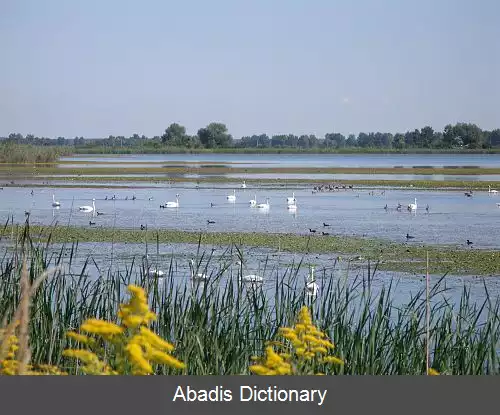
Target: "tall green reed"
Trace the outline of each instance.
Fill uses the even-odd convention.
[[[43,282],[32,301],[30,331],[33,362],[55,364],[75,374],[78,368],[61,356],[63,349],[75,346],[64,335],[66,331],[77,329],[89,316],[114,321],[120,303],[124,301],[127,284],[135,283],[145,288],[149,294],[151,307],[159,317],[152,327],[159,335],[175,342],[179,358],[189,364],[186,373],[201,375],[247,374],[251,357],[262,352],[267,341],[276,337],[279,327],[291,326],[302,304],[310,304],[315,324],[330,335],[345,366],[333,369],[335,373],[352,374],[426,374],[426,301],[425,284],[402,305],[394,303],[394,294],[397,288],[391,280],[381,288],[374,288],[373,281],[377,268],[370,265],[367,273],[353,277],[333,267],[318,277],[322,282],[319,296],[313,301],[304,294],[303,259],[284,268],[273,266],[266,260],[260,272],[267,281],[262,288],[252,289],[239,282],[239,277],[245,274],[246,256],[240,246],[230,246],[216,258],[213,251],[204,251],[200,242],[194,258],[193,273],[204,272],[210,277],[207,283],[195,283],[186,272],[177,268],[174,257],[170,262],[164,278],[150,278],[148,272],[152,265],[147,255],[140,262],[133,258],[129,263],[122,261],[105,270],[99,269],[100,278],[94,279],[87,275],[93,258],[86,257],[78,273],[70,273],[71,265],[78,256],[78,244],[63,245],[57,250],[48,242],[44,244],[32,242],[28,219],[17,231],[0,260],[0,318],[9,320],[19,301],[19,282],[22,257],[28,258],[31,281],[52,265],[66,267]],[[465,285],[458,305],[450,304],[442,296],[447,290],[444,275],[430,288],[429,297],[431,301],[429,328],[431,366],[442,373],[457,374],[499,374],[500,370],[498,359],[500,331],[498,301],[494,301],[486,287],[483,304],[472,301],[469,289]],[[158,373],[169,374],[168,369],[158,369]],[[2,241],[9,239],[11,235],[2,235]]]

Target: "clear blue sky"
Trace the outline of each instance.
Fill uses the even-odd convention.
[[[371,131],[400,132],[429,125],[440,130],[447,124],[460,121],[477,123],[483,129],[500,128],[500,0],[363,0],[286,0],[140,1],[0,0],[0,136],[15,132],[52,137],[63,136],[106,137],[111,134],[129,136],[133,134],[160,135],[171,122],[184,124],[191,135],[211,121],[224,122],[235,138],[253,134],[315,134],[319,137],[333,131],[345,134]]]

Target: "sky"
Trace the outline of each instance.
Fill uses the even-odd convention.
[[[113,135],[160,135],[173,121],[183,125],[191,135],[211,122],[223,122],[235,138],[255,134],[314,134],[321,138],[330,131],[345,134],[376,131],[397,133],[427,126],[442,130],[447,123],[472,122],[484,129],[500,128],[500,0],[341,0],[224,0],[142,1],[0,0],[0,137],[15,132],[55,138],[59,136],[97,138]]]

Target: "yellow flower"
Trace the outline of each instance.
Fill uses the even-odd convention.
[[[131,285],[127,287],[131,297],[127,303],[121,304],[117,317],[121,320],[120,325],[111,322],[95,319],[87,319],[79,329],[93,335],[99,336],[108,344],[102,349],[117,367],[111,367],[104,359],[100,359],[96,353],[91,350],[91,346],[95,345],[95,338],[68,331],[67,336],[89,348],[88,350],[66,350],[63,355],[81,360],[84,364],[82,369],[84,373],[109,375],[126,374],[127,368],[131,366],[133,375],[146,375],[154,373],[152,363],[164,364],[176,369],[183,369],[187,365],[167,353],[174,351],[174,345],[160,337],[147,327],[149,323],[156,319],[156,315],[149,309],[145,292],[141,287]]]
[[[330,363],[339,364],[345,363],[340,358],[332,356],[328,356],[328,349],[334,349],[334,344],[326,338],[326,334],[320,331],[312,322],[312,318],[308,308],[304,305],[299,312],[297,322],[294,327],[284,327],[279,329],[279,334],[289,342],[288,351],[278,354],[272,350],[272,347],[267,346],[264,361],[250,367],[251,373],[268,375],[275,374],[283,374],[303,373],[312,374],[311,370],[318,364]],[[278,344],[282,347],[282,344],[276,341],[272,341],[267,344]]]
[[[435,376],[437,376],[441,374],[436,370],[432,368],[429,368],[428,371],[428,375]]]
[[[89,319],[79,328],[83,331],[94,334],[108,336],[112,336],[120,334],[124,332],[123,328],[113,323],[105,321],[94,319]]]

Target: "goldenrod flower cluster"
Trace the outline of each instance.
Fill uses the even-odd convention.
[[[294,327],[290,328],[285,327],[279,330],[280,335],[287,340],[287,344],[271,342],[285,349],[283,352],[276,352],[271,345],[267,345],[265,356],[259,364],[251,365],[249,369],[252,373],[259,375],[283,375],[312,374],[318,365],[331,364],[343,365],[345,363],[339,358],[334,356],[328,355],[329,351],[334,349],[334,344],[327,339],[326,335],[317,328],[313,323],[308,307],[304,306],[300,311],[298,316],[298,320]]]
[[[125,374],[130,371],[135,375],[146,375],[155,373],[152,364],[161,364],[177,369],[184,369],[186,365],[169,354],[175,349],[172,344],[159,337],[147,327],[157,316],[149,309],[145,292],[141,287],[131,285],[127,288],[131,295],[129,302],[120,305],[118,316],[121,321],[120,325],[110,322],[90,318],[81,325],[80,330],[86,334],[68,332],[66,336],[87,347],[84,349],[68,349],[63,352],[64,356],[79,359],[83,364],[82,371],[87,374],[100,375],[112,375]],[[108,362],[98,357],[106,354],[112,356],[113,362]]]
[[[67,374],[61,371],[57,367],[49,365],[40,365],[36,367],[37,371],[32,365],[27,365],[25,373],[19,373],[19,362],[17,359],[17,352],[19,348],[19,341],[17,336],[13,334],[4,340],[5,330],[0,330],[0,343],[2,346],[6,345],[6,354],[4,357],[0,356],[0,375],[17,375],[21,374],[30,375],[63,375]]]

